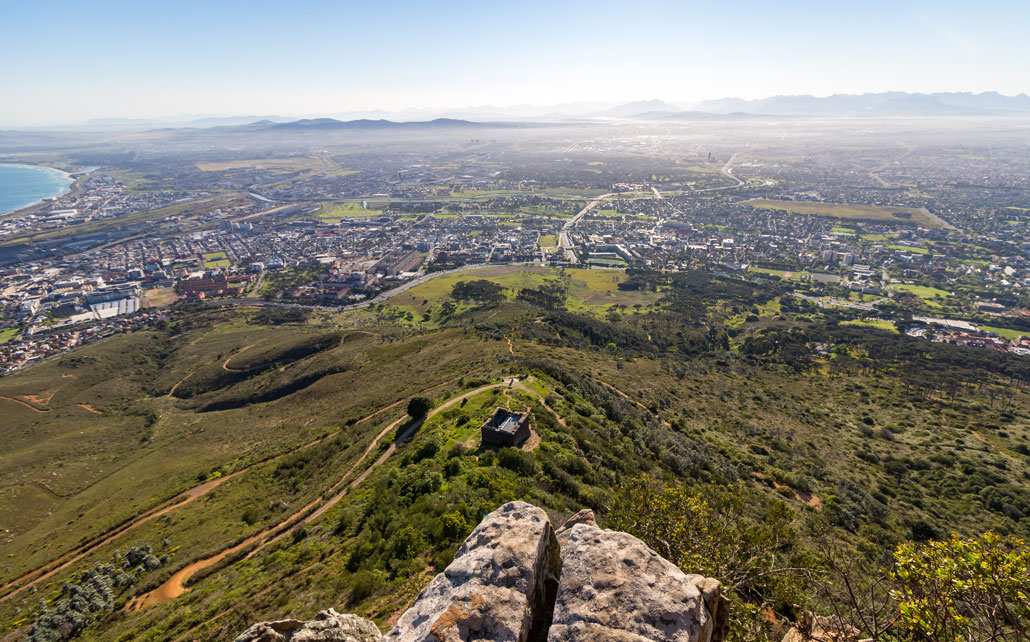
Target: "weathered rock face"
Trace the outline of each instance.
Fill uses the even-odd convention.
[[[552,527],[542,510],[524,502],[510,502],[488,515],[465,541],[451,564],[422,591],[411,608],[403,614],[384,639],[401,642],[443,642],[477,640],[491,640],[499,642],[526,642],[541,638],[549,623],[549,602],[556,588],[561,564],[558,544]]]
[[[524,502],[509,502],[486,517],[466,540],[450,565],[430,582],[383,640],[398,642],[724,642],[730,606],[717,580],[686,574],[629,534],[597,528],[592,511],[580,511],[555,532],[542,510]],[[310,623],[288,620],[258,624],[247,630],[236,642],[364,642],[381,639],[375,625],[361,618],[339,615],[330,609]]]
[[[340,614],[330,609],[318,614],[314,620],[306,622],[295,620],[284,620],[260,623],[252,626],[236,638],[235,642],[374,642],[381,639],[381,633],[373,622],[351,614]]]
[[[557,530],[557,535],[560,546],[564,552],[568,544],[569,538],[572,528],[578,524],[584,524],[592,526],[596,526],[594,512],[588,509],[583,509],[565,521]]]
[[[711,642],[714,623],[701,591],[691,578],[631,535],[581,523],[574,526],[568,534],[568,544],[562,550],[563,564],[561,578],[548,638],[549,642],[581,641],[672,642]]]
[[[728,632],[729,620],[729,600],[722,591],[721,583],[717,580],[694,574],[686,574],[687,579],[697,587],[712,619],[713,623],[711,642],[723,642]]]

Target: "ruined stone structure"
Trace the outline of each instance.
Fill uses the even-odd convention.
[[[452,563],[432,580],[387,634],[380,638],[372,622],[325,611],[313,622],[284,621],[253,625],[236,642],[368,642],[379,639],[391,642],[602,642],[723,642],[728,625],[728,602],[717,580],[686,574],[630,534],[598,528],[590,511],[581,511],[555,532],[543,510],[523,502],[510,502],[485,517],[461,547]]]
[[[530,437],[530,418],[529,413],[514,412],[504,408],[498,407],[487,421],[481,426],[481,443],[488,446],[509,447],[518,447]]]

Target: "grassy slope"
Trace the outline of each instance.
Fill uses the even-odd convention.
[[[537,287],[553,281],[566,283],[568,287],[568,309],[599,315],[612,306],[624,306],[630,308],[637,304],[647,307],[653,304],[661,295],[653,292],[623,291],[618,289],[618,284],[626,280],[626,272],[618,270],[595,270],[570,268],[562,270],[540,267],[486,267],[433,279],[389,300],[386,305],[402,312],[410,312],[417,317],[437,309],[448,297],[455,284],[460,281],[489,280],[507,288],[506,295],[512,301],[520,289]]]
[[[0,456],[0,527],[6,528],[0,584],[203,480],[244,471],[194,502],[149,523],[80,561],[79,569],[135,542],[168,539],[179,548],[169,565],[131,593],[144,592],[182,566],[283,519],[333,484],[378,431],[403,415],[403,404],[388,407],[425,388],[437,402],[521,368],[512,359],[543,358],[618,388],[704,452],[708,461],[729,461],[758,495],[787,501],[799,516],[816,515],[842,476],[884,496],[892,510],[889,525],[864,524],[857,535],[872,541],[888,541],[892,532],[922,518],[940,528],[1011,529],[1013,525],[974,500],[954,499],[966,476],[961,467],[992,472],[1012,484],[1024,484],[1030,466],[1016,448],[1030,437],[1030,395],[1020,388],[1004,388],[1004,401],[995,403],[971,387],[952,400],[913,394],[902,377],[862,374],[831,376],[826,366],[803,373],[707,358],[685,361],[688,372],[672,373],[663,358],[627,357],[607,351],[538,345],[512,330],[513,347],[466,328],[426,330],[402,328],[371,312],[317,317],[309,322],[270,326],[254,312],[231,311],[187,317],[174,337],[149,331],[115,339],[0,380],[0,392],[46,410],[44,414],[2,399],[8,413],[2,436],[12,447]],[[414,596],[481,513],[503,500],[526,497],[559,517],[584,505],[600,506],[618,480],[645,471],[669,473],[586,399],[583,390],[537,372],[534,386],[569,426],[558,425],[535,398],[517,390],[489,391],[435,417],[362,485],[302,533],[198,580],[190,592],[170,603],[107,618],[90,632],[90,640],[231,639],[251,621],[295,615],[306,617],[327,606],[371,616],[384,625]],[[561,462],[580,489],[572,496],[541,472],[522,475],[450,449],[459,442],[476,448],[476,425],[496,405],[533,408],[542,440],[536,459]],[[591,311],[590,297],[644,296],[614,289],[619,271],[568,271],[572,304]],[[203,413],[210,403],[252,398],[330,368],[341,369],[274,401]],[[397,488],[447,467],[458,461],[438,490],[417,499],[391,498]],[[541,314],[513,302],[466,317],[467,322],[507,323]],[[516,288],[538,285],[549,275],[532,271],[474,273]],[[425,539],[410,559],[389,548],[408,523],[416,523]],[[341,429],[334,441],[313,445],[301,465],[284,466],[292,459],[267,460]],[[437,540],[441,512],[465,511],[465,531]],[[401,306],[436,305],[446,297],[445,276]],[[892,457],[924,462],[903,479],[887,474],[882,463]],[[13,621],[13,607],[31,608],[40,595],[0,602],[0,627]],[[314,338],[339,335],[340,343],[284,361]],[[439,441],[439,451],[420,462],[413,456],[429,438]],[[805,485],[813,492],[793,494],[789,487]],[[63,499],[32,483],[41,480]],[[72,569],[49,580],[58,586]],[[352,422],[387,408],[369,421]]]

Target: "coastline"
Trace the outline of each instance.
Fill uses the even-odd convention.
[[[76,190],[84,176],[77,178],[73,178],[71,173],[63,170],[45,165],[37,165],[21,162],[6,162],[0,161],[0,166],[19,167],[23,168],[48,170],[62,174],[69,182],[62,192],[42,197],[33,202],[12,210],[0,212],[0,217],[5,217],[13,215],[29,213],[36,208],[43,204],[49,198],[59,199],[71,193]]]

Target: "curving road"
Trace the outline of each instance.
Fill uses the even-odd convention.
[[[559,234],[559,248],[565,251],[566,259],[572,263],[577,263],[579,260],[573,248],[570,236],[571,231],[584,215],[594,208],[603,200],[610,197],[619,195],[616,193],[609,193],[598,196],[573,217],[564,224]]]

